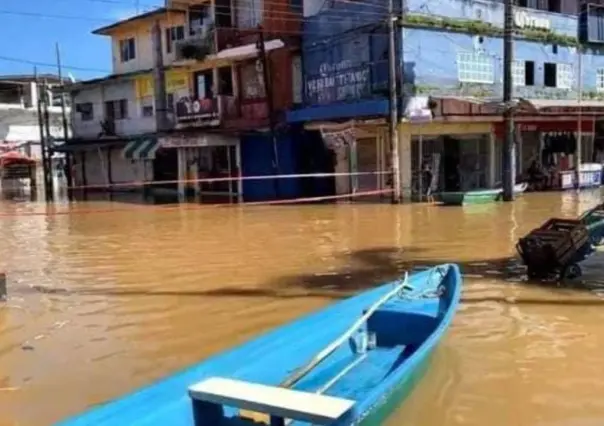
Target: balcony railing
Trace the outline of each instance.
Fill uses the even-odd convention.
[[[183,97],[177,101],[175,111],[176,128],[195,127],[215,127],[223,125],[230,128],[251,129],[263,127],[268,125],[269,110],[266,99],[241,100],[238,97],[221,95],[213,98],[197,99],[190,97]]]

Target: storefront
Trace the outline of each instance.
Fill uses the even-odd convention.
[[[402,123],[399,127],[399,135],[401,147],[401,168],[402,186],[413,199],[420,199],[420,194],[426,194],[429,188],[432,192],[441,191],[464,191],[492,187],[497,183],[495,177],[494,139],[492,137],[492,124],[488,122],[449,123],[440,121],[432,121],[423,123]],[[433,178],[429,182],[424,179],[421,171],[429,169]],[[402,162],[407,151],[409,165]]]
[[[178,194],[183,197],[188,194],[194,195],[202,199],[209,196],[225,197],[231,201],[240,201],[242,190],[242,182],[240,178],[241,158],[239,139],[232,136],[208,133],[181,133],[168,136],[160,137],[160,150],[170,152],[176,159],[175,170]],[[215,178],[215,181],[208,181]]]
[[[594,138],[595,120],[591,117],[586,119],[554,117],[530,118],[519,117],[516,121],[515,131],[516,151],[516,173],[520,180],[528,178],[529,170],[534,163],[544,169],[551,169],[556,168],[557,172],[573,169],[575,165],[577,152],[579,150],[582,164],[594,161],[597,153],[594,147]],[[497,138],[496,151],[497,165],[501,165],[503,154],[503,123],[498,123],[495,127],[495,133]],[[496,172],[501,175],[501,166]],[[557,186],[559,182],[551,183],[551,185]]]

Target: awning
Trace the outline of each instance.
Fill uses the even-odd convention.
[[[216,58],[219,59],[241,60],[258,57],[259,53],[257,43],[251,43],[245,45],[222,50],[216,54]],[[284,47],[285,45],[283,41],[279,39],[276,39],[265,42],[264,46],[266,52]]]
[[[0,154],[0,165],[4,166],[8,166],[17,164],[22,165],[30,165],[35,164],[35,160],[19,152],[15,151],[11,151],[4,153]]]
[[[155,158],[155,154],[159,146],[159,140],[156,138],[147,138],[135,140],[128,142],[122,151],[122,155],[124,159],[139,160],[150,160]]]

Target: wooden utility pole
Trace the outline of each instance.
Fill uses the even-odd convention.
[[[273,94],[272,86],[270,83],[270,63],[268,60],[265,43],[265,39],[263,27],[259,25],[258,30],[258,40],[257,47],[262,66],[262,73],[263,83],[265,90],[265,95],[267,100],[269,125],[272,143],[272,166],[274,175],[279,175],[280,173],[278,149],[278,143],[276,133],[276,125]],[[274,178],[273,181],[276,198],[280,198],[280,187],[278,178]]]
[[[513,91],[513,78],[512,74],[513,54],[513,6],[514,0],[505,0],[504,11],[503,81],[504,126],[503,172],[503,201],[514,201],[514,191],[516,166],[515,149],[515,138],[512,101]]]
[[[397,100],[397,77],[396,50],[396,41],[394,5],[394,0],[389,0],[388,7],[388,27],[389,45],[388,54],[389,76],[389,132],[391,148],[391,169],[393,186],[392,199],[392,203],[400,203],[402,198],[399,162],[399,144],[397,124],[398,124]]]
[[[56,42],[56,55],[58,74],[59,79],[61,83],[61,93],[60,91],[62,123],[64,140],[64,144],[68,143],[69,131],[66,111],[65,88],[64,81],[62,75],[62,70],[60,52],[59,44]],[[68,198],[71,200],[73,182],[72,184],[72,161],[70,153],[65,153],[65,169],[64,171],[67,183],[67,187]]]
[[[577,48],[578,58],[577,69],[578,93],[577,97],[578,107],[577,132],[577,138],[576,149],[574,157],[575,179],[575,186],[576,190],[580,190],[580,181],[581,171],[580,171],[582,160],[582,102],[583,80],[582,71],[583,67],[582,60],[582,47],[580,44]]]
[[[35,83],[37,100],[37,109],[38,121],[40,140],[41,156],[43,172],[44,189],[46,201],[53,201],[54,195],[52,177],[52,171],[50,166],[50,162],[47,136],[46,135],[46,129],[45,116],[43,113],[43,107],[47,102],[46,84],[40,84],[37,73],[37,69],[34,68]]]

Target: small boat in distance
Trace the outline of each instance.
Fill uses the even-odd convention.
[[[266,423],[272,425],[379,425],[401,403],[426,371],[431,355],[452,321],[461,297],[462,278],[457,264],[443,264],[384,285],[368,290],[287,324],[249,342],[213,357],[180,373],[58,424],[62,426],[94,425],[99,426],[166,426],[240,426]]]
[[[444,192],[438,193],[436,198],[440,200],[443,205],[457,206],[490,203],[500,201],[503,195],[503,188],[495,188],[493,189],[483,189],[466,191]],[[514,196],[521,196],[528,188],[528,183],[521,183],[514,186]]]

